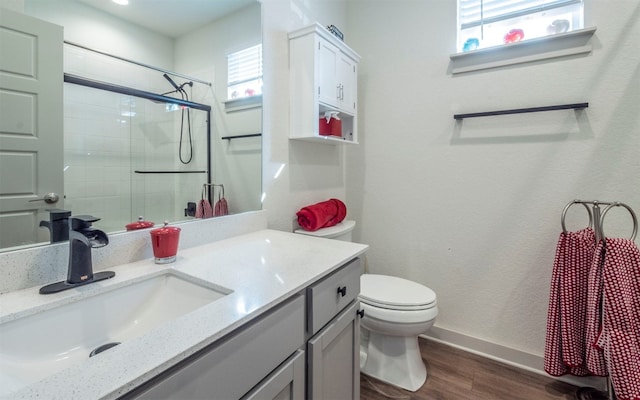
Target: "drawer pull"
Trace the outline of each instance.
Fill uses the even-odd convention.
[[[338,287],[337,292],[338,293],[343,297],[346,296],[347,287],[345,286],[341,287]]]
[[[361,318],[363,318],[364,317],[365,311],[366,310],[362,309],[357,311],[357,315]]]

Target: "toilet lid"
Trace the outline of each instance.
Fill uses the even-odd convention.
[[[369,304],[385,308],[402,309],[423,309],[435,306],[436,300],[436,295],[434,291],[427,287],[412,281],[397,277],[383,275],[367,274],[361,275],[361,287],[360,300]]]

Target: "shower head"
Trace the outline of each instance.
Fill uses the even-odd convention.
[[[165,73],[164,75],[163,73],[164,78],[169,81],[169,83],[173,86],[175,90],[180,91],[180,87],[176,84],[170,76]]]
[[[183,87],[189,85],[187,86],[193,87],[193,82],[191,81],[187,82],[185,82],[181,85],[179,87],[180,90],[184,90]]]

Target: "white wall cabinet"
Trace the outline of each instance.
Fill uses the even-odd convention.
[[[356,80],[357,66],[356,61],[340,50],[341,49],[322,37],[318,37],[318,96],[319,104],[331,108],[342,111],[348,115],[354,115],[356,110],[356,97],[354,92],[357,90],[357,78]]]
[[[357,143],[357,68],[360,56],[345,44],[318,23],[289,33],[290,53],[291,123],[290,138],[327,142]],[[319,121],[326,112],[336,112],[341,121],[342,128],[339,136],[320,134]]]

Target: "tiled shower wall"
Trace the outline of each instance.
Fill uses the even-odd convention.
[[[65,209],[71,209],[76,214],[89,214],[101,218],[97,226],[108,231],[123,230],[125,225],[141,215],[155,222],[183,220],[187,201],[198,201],[207,173],[185,174],[140,174],[133,171],[207,171],[206,112],[191,109],[191,129],[193,156],[190,163],[184,165],[178,158],[181,123],[185,123],[183,129],[182,159],[187,160],[190,154],[186,112],[183,121],[181,109],[143,99],[72,84],[64,83]],[[156,93],[164,93],[172,89],[161,73],[66,45],[65,50],[65,73]]]

